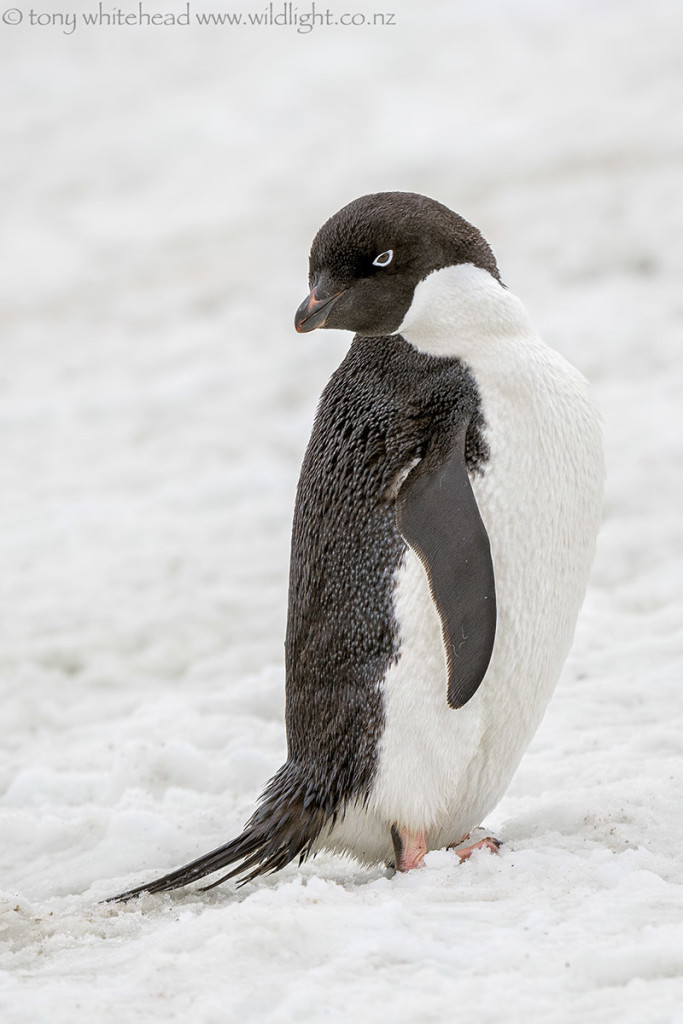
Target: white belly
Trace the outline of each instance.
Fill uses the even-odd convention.
[[[518,339],[511,345],[512,369],[499,357],[473,366],[481,394],[490,456],[483,475],[472,478],[477,503],[490,539],[494,567],[498,616],[496,637],[490,666],[475,696],[460,710],[447,704],[447,668],[439,616],[432,600],[425,571],[417,555],[409,549],[396,577],[394,608],[400,632],[400,656],[384,678],[385,727],[379,746],[378,770],[367,806],[350,809],[323,844],[371,861],[391,858],[390,825],[406,826],[411,832],[425,831],[429,849],[459,841],[490,812],[502,796],[543,715],[572,642],[577,617],[587,583],[601,513],[603,474],[599,419],[584,380],[571,366],[534,336]]]
[[[500,795],[498,776],[510,776],[516,765],[508,766],[512,751],[506,750],[505,765],[499,757],[496,763],[486,755],[491,744],[492,702],[495,685],[497,640],[489,671],[474,697],[462,709],[452,709],[447,702],[448,675],[440,620],[430,594],[426,573],[416,553],[409,550],[396,582],[395,609],[401,637],[401,653],[398,662],[390,668],[384,680],[385,728],[381,741],[378,771],[369,806],[378,817],[407,827],[411,832],[425,831],[430,847],[460,840],[496,802]]]

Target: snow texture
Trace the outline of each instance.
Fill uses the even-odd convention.
[[[4,1023],[302,1021],[659,1022],[683,1022],[682,701],[683,642],[681,360],[683,241],[680,4],[666,1],[387,0],[395,26],[343,28],[80,27],[69,36],[54,26],[0,24],[2,263],[2,442],[0,684],[2,690],[0,1019]],[[261,786],[284,759],[282,644],[286,612],[289,533],[297,474],[320,390],[349,343],[341,332],[296,336],[291,319],[306,290],[308,245],[321,221],[358,194],[383,189],[418,190],[445,202],[478,225],[493,245],[506,282],[522,298],[541,334],[589,376],[604,412],[609,478],[604,530],[575,645],[549,711],[506,796],[486,824],[505,842],[499,857],[480,852],[460,867],[446,851],[430,853],[425,870],[394,878],[328,855],[247,886],[143,898],[126,906],[102,905],[102,898],[176,866],[232,837],[250,814]],[[366,0],[335,11],[385,9]]]

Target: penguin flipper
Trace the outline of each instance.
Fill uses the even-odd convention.
[[[494,644],[496,625],[496,605],[494,573],[489,541],[470,482],[462,446],[456,445],[446,462],[433,467],[426,458],[409,474],[397,497],[397,523],[402,536],[419,557],[427,574],[433,599],[440,616],[448,668],[448,704],[453,708],[463,707],[476,692],[488,668]]]
[[[103,902],[123,902],[143,894],[170,891],[214,873],[229,865],[237,865],[200,891],[211,889],[228,879],[241,875],[240,886],[260,875],[277,871],[297,857],[302,861],[308,856],[329,814],[308,796],[305,786],[300,784],[288,761],[271,780],[256,811],[241,834],[230,842],[165,875],[132,889],[108,898]]]

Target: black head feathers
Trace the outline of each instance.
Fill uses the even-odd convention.
[[[383,192],[360,197],[341,209],[321,227],[314,239],[310,253],[309,282],[311,293],[298,310],[295,323],[299,332],[321,327],[348,329],[365,336],[390,334],[396,331],[410,306],[416,285],[434,271],[452,265],[470,263],[485,270],[501,281],[493,252],[479,231],[463,218],[438,202],[418,194],[399,192]]]

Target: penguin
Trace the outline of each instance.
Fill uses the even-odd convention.
[[[600,415],[585,378],[536,334],[523,305],[502,282],[494,253],[479,231],[451,209],[428,197],[406,192],[384,192],[359,197],[334,214],[316,233],[310,253],[309,294],[295,313],[295,330],[340,329],[355,333],[350,348],[322,394],[302,466],[293,521],[285,651],[287,759],[266,786],[256,810],[239,837],[177,870],[121,894],[114,900],[170,890],[221,871],[206,890],[235,877],[243,883],[324,850],[351,855],[364,864],[385,863],[402,871],[423,867],[426,851],[460,845],[461,859],[481,844],[496,849],[494,837],[464,847],[471,832],[500,801],[544,713],[571,645],[592,562],[601,515],[604,473]]]

